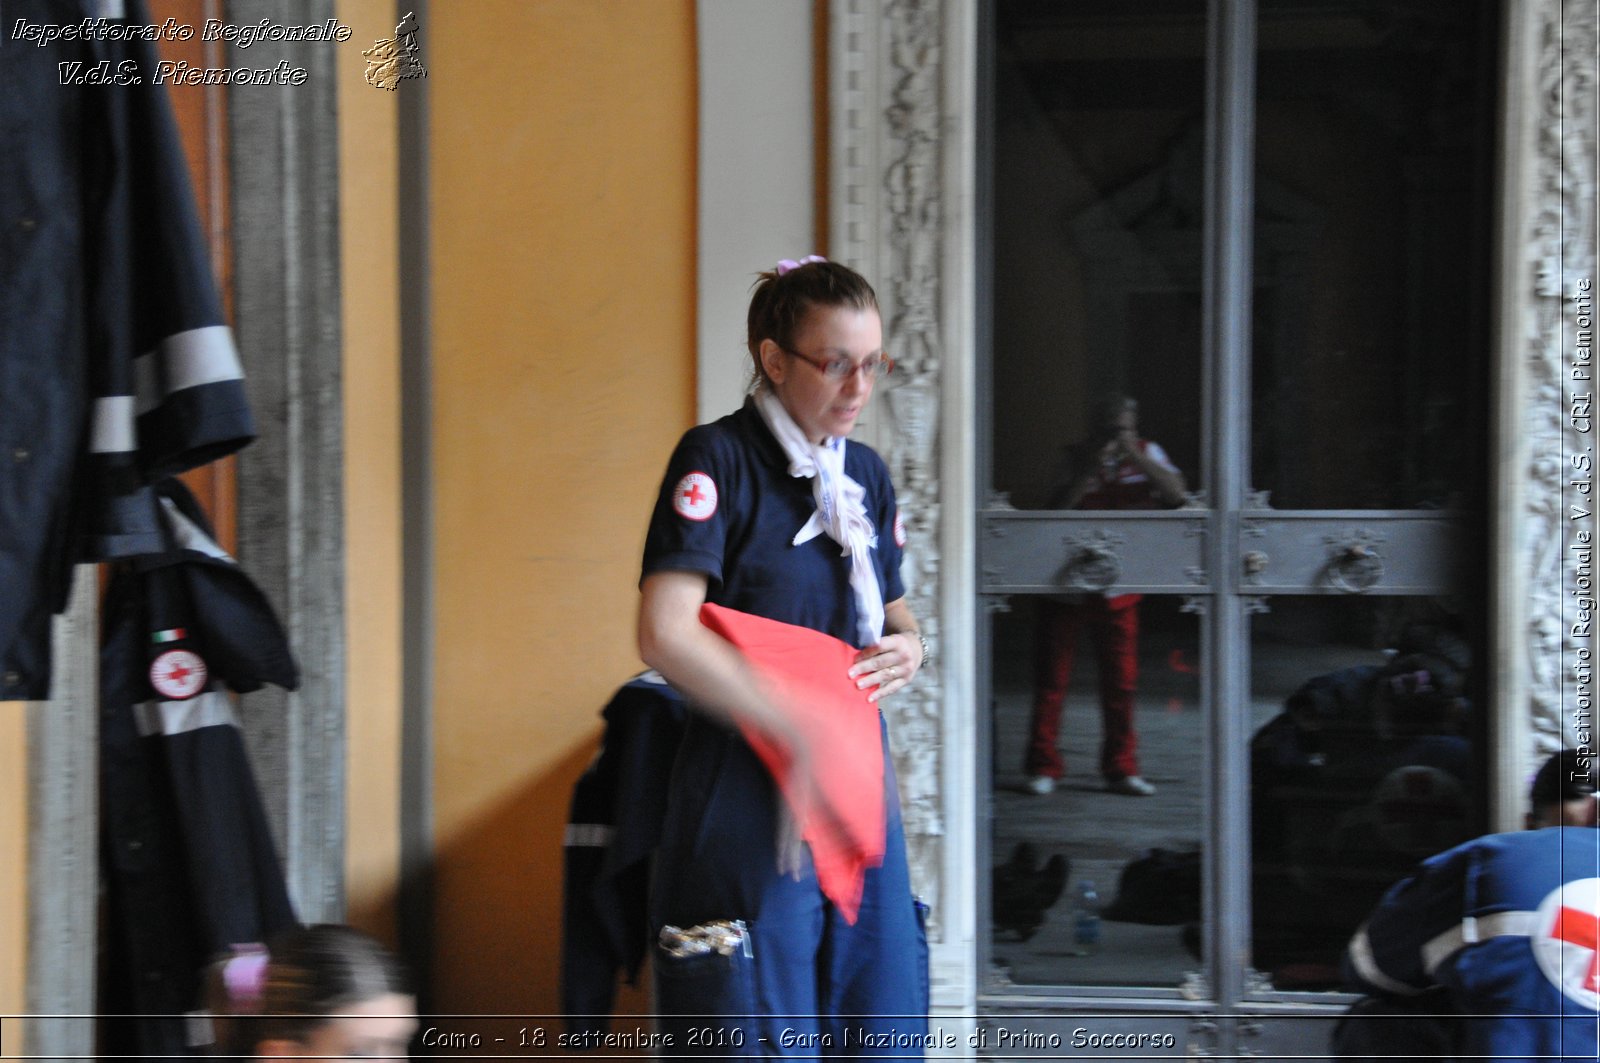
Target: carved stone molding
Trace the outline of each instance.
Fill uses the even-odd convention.
[[[902,572],[909,602],[935,651],[937,663],[906,692],[887,702],[914,885],[934,909],[933,937],[941,935],[945,810],[940,760],[945,739],[941,562],[944,555],[941,468],[946,337],[942,269],[945,204],[942,69],[945,5],[937,0],[840,0],[830,6],[830,65],[832,76],[831,256],[860,268],[877,286],[887,347],[898,363],[879,411],[885,422],[872,437],[891,468],[908,539]]]
[[[1592,512],[1592,496],[1581,498],[1573,489],[1571,458],[1596,445],[1592,424],[1582,431],[1573,413],[1575,401],[1594,390],[1592,380],[1572,379],[1579,282],[1596,280],[1596,8],[1594,3],[1541,0],[1522,9],[1523,25],[1514,28],[1530,45],[1532,62],[1521,83],[1510,87],[1528,122],[1534,155],[1517,218],[1527,284],[1519,294],[1518,330],[1507,333],[1518,346],[1521,406],[1514,428],[1525,442],[1517,574],[1525,603],[1523,645],[1515,661],[1526,686],[1529,730],[1524,769],[1558,747],[1575,743],[1571,667],[1580,647],[1592,650],[1593,640],[1574,633],[1572,593],[1578,578],[1576,540],[1580,528],[1594,529],[1593,519],[1579,520],[1569,506],[1576,501]]]

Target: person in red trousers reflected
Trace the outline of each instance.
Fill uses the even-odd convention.
[[[1028,792],[1039,796],[1051,793],[1065,770],[1057,743],[1063,700],[1072,672],[1080,634],[1086,627],[1097,658],[1102,727],[1100,770],[1109,791],[1130,796],[1150,796],[1156,789],[1139,772],[1133,714],[1137,680],[1138,594],[1113,595],[1082,594],[1044,600],[1036,637],[1034,689],[1030,735],[1024,763]],[[1136,400],[1114,393],[1096,404],[1096,434],[1069,449],[1066,475],[1059,478],[1048,508],[1118,510],[1176,507],[1185,501],[1185,479],[1158,444],[1138,436]]]

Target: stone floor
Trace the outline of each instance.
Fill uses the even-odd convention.
[[[1078,882],[1092,879],[1104,904],[1112,902],[1122,866],[1151,847],[1193,851],[1201,846],[1204,813],[1201,789],[1203,722],[1199,704],[1198,621],[1178,614],[1172,599],[1146,599],[1137,718],[1142,773],[1159,791],[1143,798],[1106,794],[1096,767],[1100,730],[1092,657],[1083,645],[1063,716],[1060,741],[1069,772],[1052,795],[1035,796],[1023,790],[1022,758],[1029,716],[1029,611],[996,626],[994,752],[993,852],[997,862],[1005,860],[1019,841],[1032,841],[1042,855],[1059,852],[1071,859],[1071,881],[1036,933],[1024,942],[1009,930],[997,933],[993,945],[993,961],[1014,984],[1176,987],[1199,963],[1182,944],[1180,927],[1103,921],[1101,947],[1091,956],[1076,955],[1070,906]],[[1257,625],[1249,711],[1251,731],[1279,712],[1284,698],[1307,678],[1341,667],[1384,660],[1381,651],[1352,644],[1331,644],[1316,636],[1328,623],[1296,624],[1288,616],[1283,623]]]

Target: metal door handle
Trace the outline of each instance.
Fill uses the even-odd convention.
[[[1062,570],[1061,582],[1068,590],[1102,592],[1113,586],[1121,576],[1120,560],[1114,551],[1102,545],[1082,545],[1071,555]]]
[[[1327,569],[1328,579],[1332,586],[1345,593],[1363,593],[1381,581],[1385,570],[1382,556],[1371,545],[1358,543],[1344,546],[1330,561]]]

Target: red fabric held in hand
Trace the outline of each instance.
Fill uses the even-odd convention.
[[[810,846],[821,890],[853,925],[858,915],[865,870],[883,863],[886,830],[882,749],[878,710],[848,674],[858,652],[852,645],[816,631],[707,603],[700,610],[701,623],[734,644],[763,682],[776,706],[794,712],[794,723],[808,739],[814,756],[815,783],[824,804],[835,812],[830,815],[817,808],[799,807],[804,799],[791,776],[791,754],[746,727],[741,732],[774,779],[796,817],[803,838]]]

